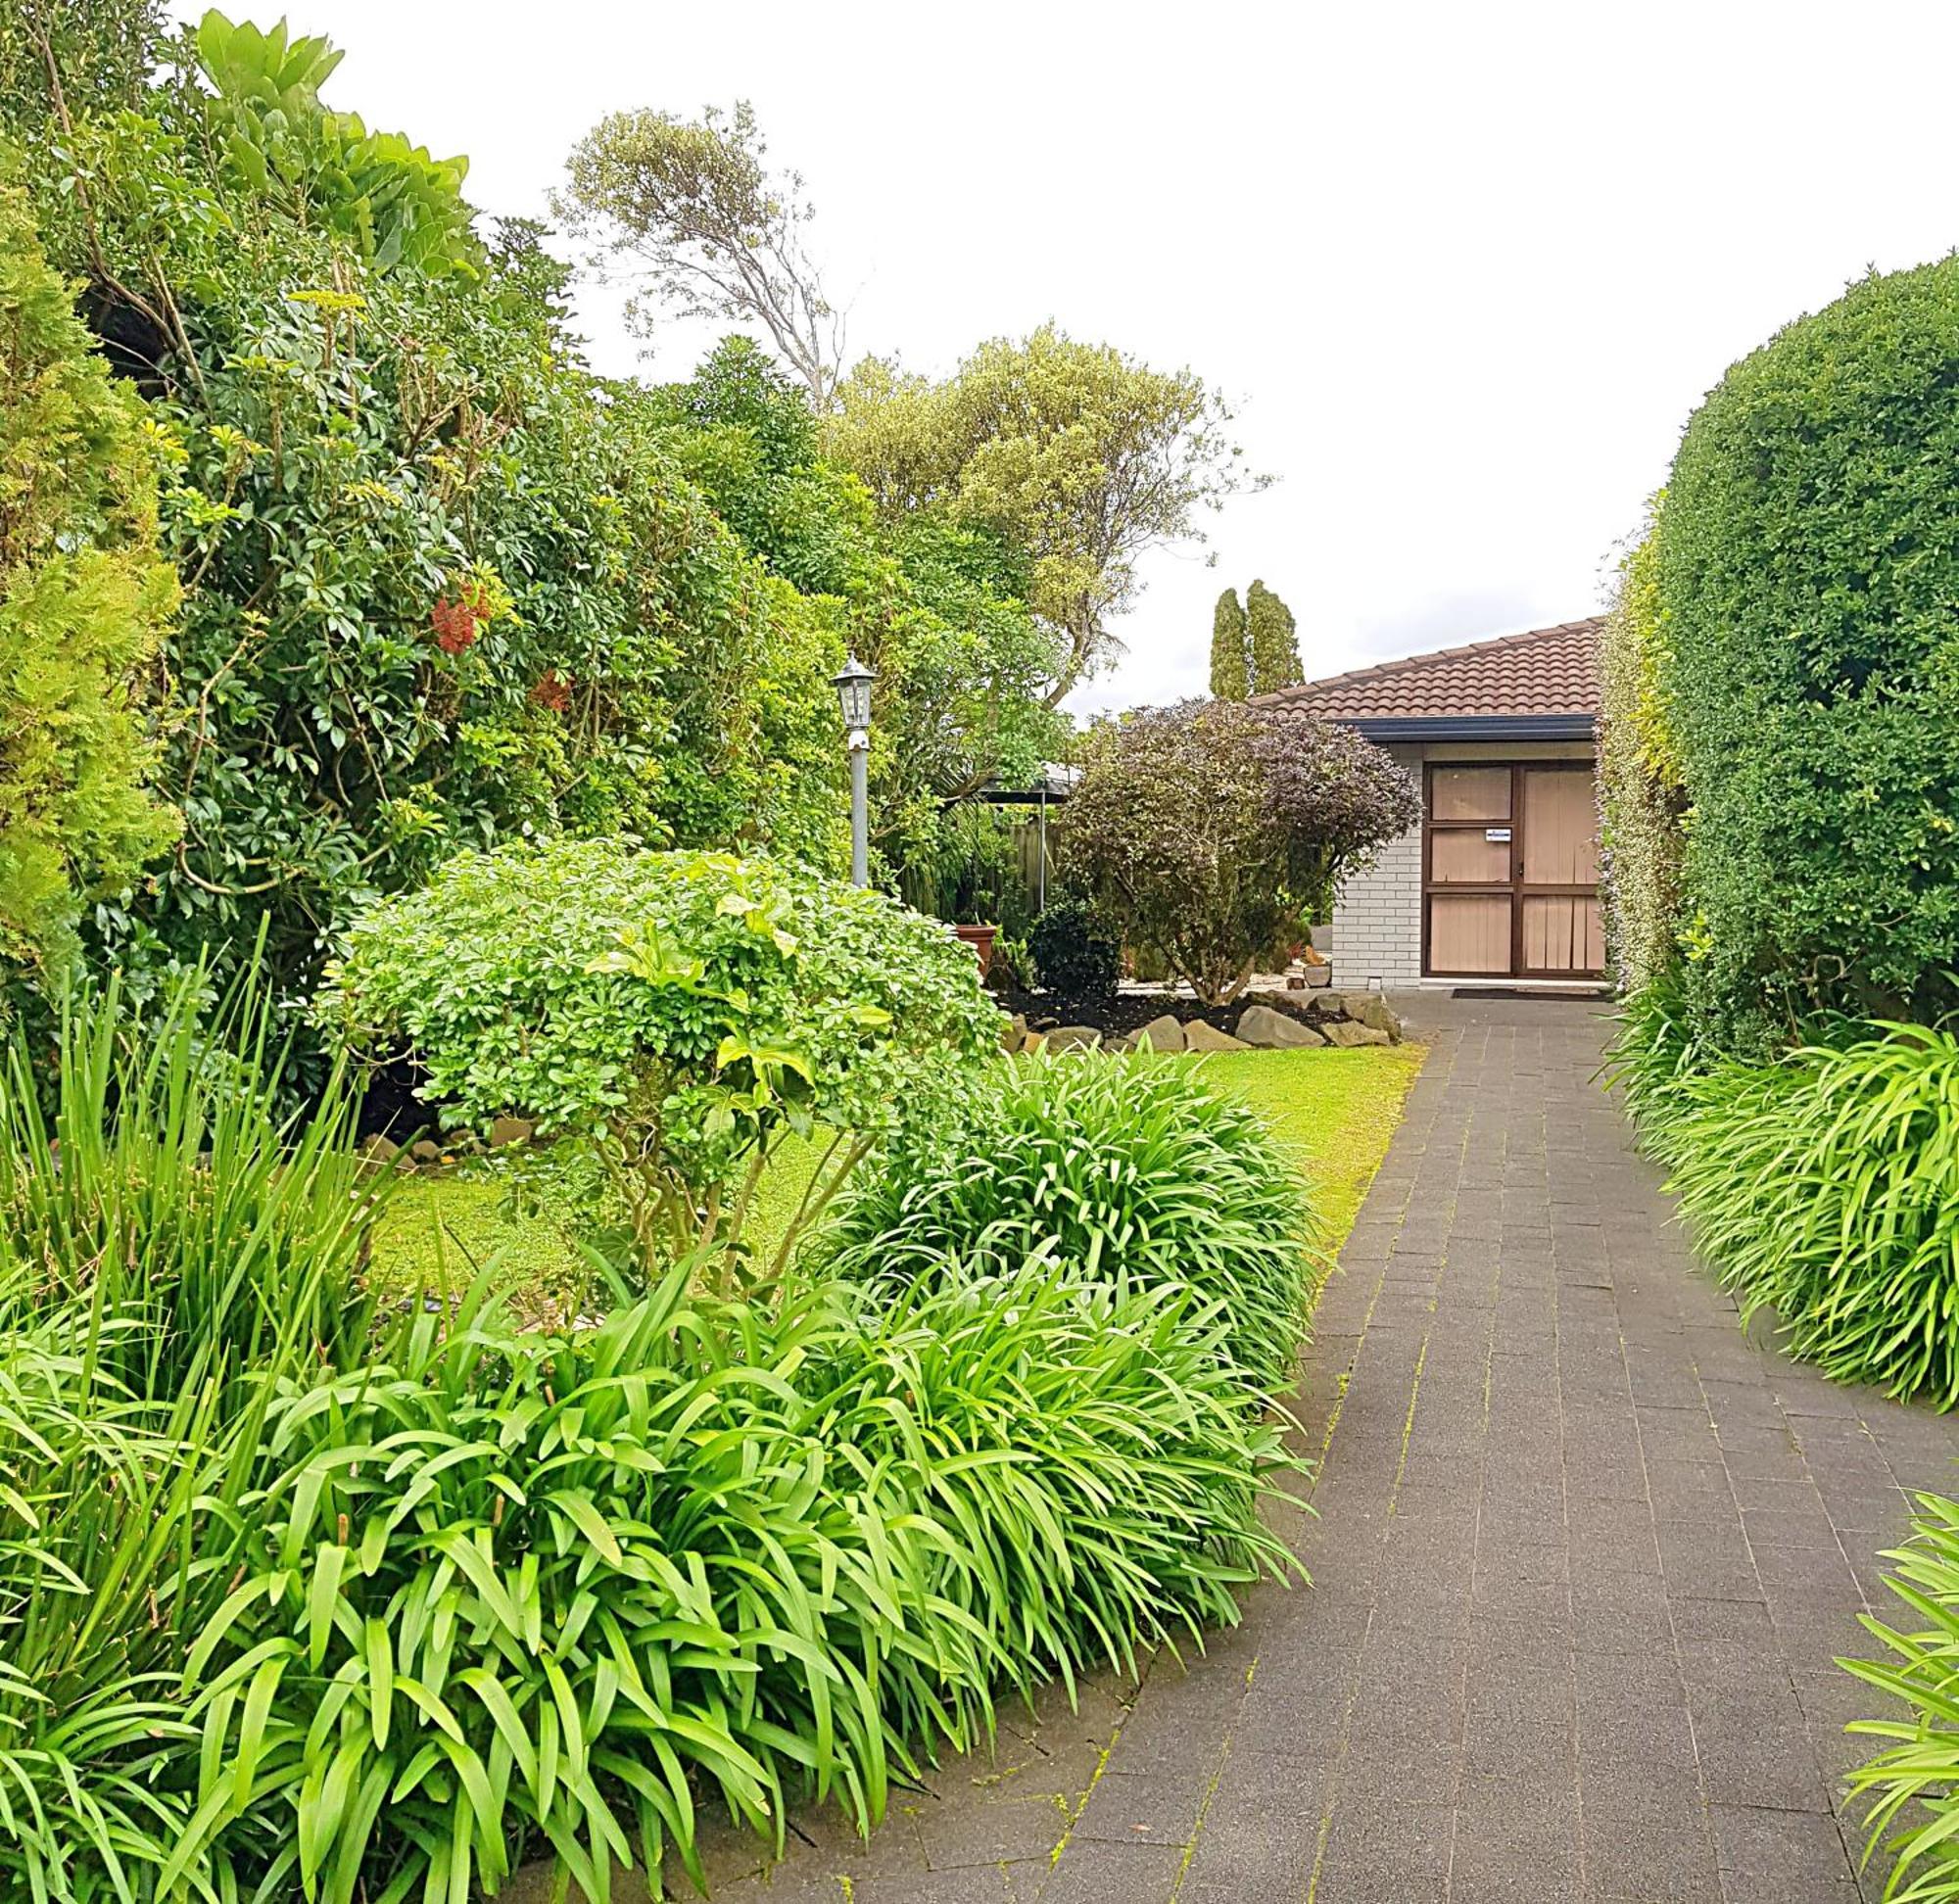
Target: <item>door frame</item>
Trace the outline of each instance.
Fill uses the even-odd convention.
[[[1526,882],[1524,879],[1524,792],[1526,772],[1570,772],[1596,779],[1596,760],[1498,760],[1438,758],[1424,759],[1420,892],[1420,960],[1422,976],[1491,981],[1527,979],[1585,980],[1603,977],[1604,970],[1539,970],[1524,965],[1524,902],[1527,897],[1584,897],[1599,902],[1599,884]],[[1436,769],[1505,768],[1510,772],[1510,878],[1503,882],[1435,881],[1431,868],[1434,833],[1485,829],[1502,823],[1478,820],[1435,822],[1433,777]],[[1436,894],[1509,898],[1510,908],[1510,957],[1507,971],[1441,971],[1432,966],[1430,940],[1431,896]]]

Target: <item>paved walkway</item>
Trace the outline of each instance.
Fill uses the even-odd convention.
[[[767,1880],[718,1858],[715,1898],[742,1904],[1858,1904],[1856,1831],[1832,1809],[1840,1775],[1863,1751],[1840,1728],[1870,1703],[1832,1656],[1870,1645],[1854,1614],[1887,1602],[1872,1556],[1905,1531],[1905,1489],[1959,1484],[1955,1424],[1832,1385],[1740,1333],[1732,1307],[1698,1268],[1614,1106],[1591,1082],[1602,1040],[1594,1008],[1563,1000],[1416,1003],[1435,1048],[1320,1308],[1306,1375],[1305,1427],[1324,1455],[1312,1520],[1291,1531],[1314,1584],[1255,1595],[1244,1624],[1184,1672],[1165,1658],[1126,1706],[1106,1682],[1004,1730],[994,1761],[948,1765],[865,1846],[830,1818]]]

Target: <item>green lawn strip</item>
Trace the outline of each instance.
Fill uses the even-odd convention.
[[[1346,1237],[1401,1118],[1404,1101],[1426,1053],[1423,1045],[1405,1044],[1392,1047],[1333,1048],[1218,1053],[1203,1060],[1204,1075],[1219,1089],[1234,1092],[1260,1113],[1313,1188],[1314,1208],[1325,1227],[1323,1245],[1330,1254]]]
[[[1199,1061],[1214,1086],[1241,1097],[1263,1116],[1310,1184],[1329,1254],[1345,1238],[1401,1116],[1403,1101],[1423,1058],[1422,1046],[1218,1053]],[[372,1257],[376,1278],[405,1288],[436,1283],[443,1268],[451,1282],[491,1261],[522,1282],[546,1289],[557,1286],[575,1261],[575,1245],[550,1216],[512,1214],[500,1183],[470,1176],[418,1176],[406,1181],[376,1231]],[[789,1138],[758,1187],[749,1214],[746,1234],[758,1255],[772,1249],[792,1219],[825,1146]]]

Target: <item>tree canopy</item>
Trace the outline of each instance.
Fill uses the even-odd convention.
[[[1219,597],[1215,611],[1211,654],[1211,690],[1218,700],[1242,700],[1303,683],[1305,676],[1298,649],[1295,621],[1285,603],[1260,580],[1254,580],[1241,606],[1236,591],[1228,588]]]
[[[799,173],[772,174],[766,164],[766,143],[747,101],[725,113],[710,107],[697,121],[652,111],[620,112],[601,120],[572,151],[566,187],[553,197],[553,210],[574,235],[588,241],[592,258],[636,285],[628,316],[650,329],[656,309],[759,323],[820,412],[829,409],[842,366],[844,325],[823,291],[820,275],[801,240],[801,229],[813,215]]]
[[[1245,609],[1234,587],[1221,592],[1215,608],[1210,662],[1210,688],[1213,698],[1240,702],[1249,696],[1251,686]]]
[[[1138,595],[1137,559],[1154,547],[1203,540],[1201,518],[1230,495],[1261,480],[1247,475],[1222,400],[1191,371],[1160,372],[1107,345],[1082,344],[1049,323],[1023,339],[987,340],[941,382],[904,371],[893,360],[866,357],[845,380],[825,435],[830,453],[864,479],[883,518],[895,522],[923,516],[988,529],[1026,555],[1027,603],[1067,643],[1049,696],[1057,701],[1121,648],[1111,624]]]
[[[1299,650],[1294,617],[1283,601],[1260,580],[1255,580],[1248,591],[1246,602],[1247,641],[1252,693],[1264,694],[1301,684],[1305,678]]]

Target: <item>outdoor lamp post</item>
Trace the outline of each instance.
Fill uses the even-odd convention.
[[[850,760],[851,789],[851,879],[855,886],[868,886],[868,759],[872,687],[877,675],[851,655],[835,679],[842,715]]]

